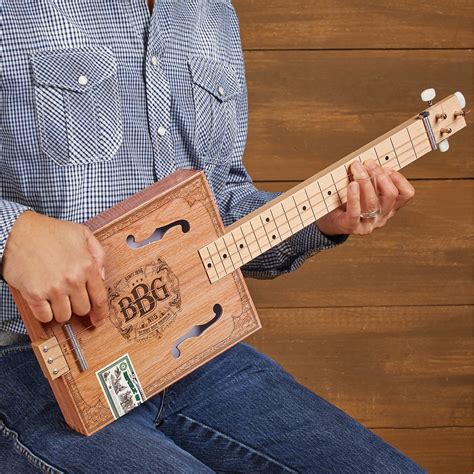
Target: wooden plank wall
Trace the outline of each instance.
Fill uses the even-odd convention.
[[[368,237],[352,238],[344,245],[315,256],[298,271],[271,281],[248,280],[262,319],[264,328],[251,339],[251,343],[276,359],[303,383],[366,425],[433,473],[473,472],[473,266],[472,251],[473,221],[473,128],[454,136],[448,154],[433,153],[405,171],[418,191],[414,201],[393,220],[390,226]],[[419,94],[423,88],[436,87],[439,99],[459,89],[466,95],[469,109],[473,103],[473,0],[384,0],[233,0],[240,20],[249,91],[249,139],[244,162],[261,189],[285,190],[423,109]]]

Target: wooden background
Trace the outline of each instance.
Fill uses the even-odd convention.
[[[432,473],[473,472],[473,268],[472,262],[473,206],[473,125],[451,139],[451,149],[447,154],[433,153],[406,169],[418,195],[387,227],[368,237],[352,237],[345,245],[315,256],[298,271],[271,281],[248,280],[264,326],[249,342],[276,359],[308,387],[325,397],[414,459]],[[249,89],[249,136],[245,159],[249,171],[261,189],[285,190],[390,129],[424,108],[418,96],[422,88],[436,87],[439,99],[459,89],[465,94],[469,109],[473,103],[473,0],[383,0],[233,0],[240,20]]]

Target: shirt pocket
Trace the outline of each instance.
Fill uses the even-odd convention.
[[[123,131],[121,109],[117,75],[117,64],[113,54],[107,47],[88,47],[82,48],[42,51],[33,54],[31,59],[32,63],[36,108],[41,147],[45,154],[60,166],[82,165],[109,160],[116,154],[123,141]]]
[[[189,59],[188,64],[192,80],[193,97],[195,110],[195,144],[199,159],[204,165],[213,164],[225,164],[231,156],[238,128],[237,117],[237,109],[238,97],[241,92],[241,86],[237,75],[233,67],[229,63],[201,56],[194,56]]]

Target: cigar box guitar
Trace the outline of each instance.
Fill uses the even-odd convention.
[[[108,318],[102,326],[93,329],[86,318],[73,317],[68,324],[42,324],[37,321],[17,290],[11,290],[28,332],[39,363],[50,384],[67,423],[80,433],[91,435],[260,328],[260,322],[239,268],[243,265],[346,202],[346,189],[350,180],[349,167],[354,160],[374,159],[382,166],[399,170],[432,150],[447,151],[447,138],[466,126],[463,109],[466,103],[461,93],[456,93],[433,105],[434,91],[429,89],[421,95],[429,104],[428,108],[394,129],[300,184],[229,227],[224,228],[204,174],[193,170],[180,170],[86,222],[106,251],[106,284],[109,308]]]

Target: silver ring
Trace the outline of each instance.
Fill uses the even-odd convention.
[[[360,214],[360,218],[363,219],[372,219],[376,217],[381,213],[381,209],[379,208],[369,212],[363,213]]]

